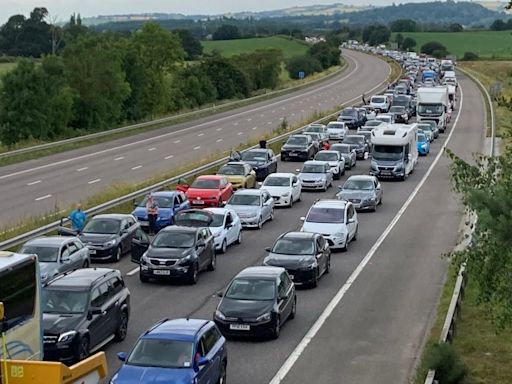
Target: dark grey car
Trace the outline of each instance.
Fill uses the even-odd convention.
[[[375,176],[363,175],[355,175],[348,178],[344,185],[339,187],[342,190],[336,195],[338,199],[351,202],[357,210],[368,210],[375,211],[378,205],[382,204],[383,192],[381,184]]]
[[[344,159],[345,161],[345,169],[350,169],[356,165],[357,161],[357,157],[355,149],[351,149],[351,145],[347,144],[333,144],[330,149],[333,150],[338,151]]]
[[[46,237],[40,237],[29,241],[20,248],[20,253],[33,254],[37,254],[40,271],[42,284],[50,279],[60,274],[81,268],[87,268],[90,264],[89,250],[77,237],[57,236],[50,236]]]

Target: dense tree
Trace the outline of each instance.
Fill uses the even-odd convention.
[[[296,56],[289,59],[286,65],[290,78],[295,79],[299,79],[299,72],[304,72],[304,76],[308,76],[316,72],[320,72],[322,70],[322,66],[320,62],[315,58],[309,55],[304,55],[300,56]]]
[[[431,55],[436,51],[445,51],[446,53],[446,47],[440,43],[435,41],[431,41],[424,44],[421,48],[421,52],[426,54]]]
[[[214,40],[231,40],[240,38],[240,33],[238,27],[229,24],[226,24],[222,25],[213,33],[212,38]]]
[[[402,48],[402,46],[404,39],[403,35],[400,33],[398,33],[395,37],[395,42],[397,43],[398,47],[398,48]]]
[[[192,108],[213,102],[218,98],[217,90],[206,73],[200,66],[193,66],[185,68],[176,75],[174,79],[173,88],[174,91],[173,96],[174,108],[178,111],[179,101],[175,98],[181,95],[181,99],[185,101],[184,106],[182,103],[181,107]]]
[[[409,19],[399,19],[390,23],[390,28],[392,32],[416,32],[417,30],[417,25],[416,21]]]
[[[390,30],[386,26],[382,25],[370,25],[365,27],[362,32],[362,36],[363,42],[367,43],[374,46],[388,42],[391,35]]]
[[[490,29],[497,31],[502,31],[507,29],[507,23],[500,19],[496,19],[490,26]]]
[[[412,50],[417,44],[416,40],[410,37],[407,37],[403,40],[402,45],[402,49],[403,49],[407,51]]]
[[[340,52],[338,46],[336,45],[333,46],[326,42],[320,42],[315,44],[308,50],[308,54],[312,57],[316,59],[321,65],[324,70],[332,66],[339,65],[340,61]]]
[[[181,42],[182,47],[186,54],[185,59],[188,60],[195,60],[199,58],[203,53],[203,47],[201,43],[189,30],[183,29],[179,29],[174,31],[179,37]]]
[[[233,57],[234,63],[247,74],[252,90],[265,89],[263,88],[272,89],[278,86],[281,69],[281,64],[283,60],[283,55],[281,50],[273,49],[265,49],[263,50],[257,50],[251,53],[242,54]]]
[[[451,23],[448,28],[450,32],[462,32],[464,30],[463,26],[459,23]]]
[[[467,61],[469,61],[478,60],[479,58],[478,54],[470,51],[466,51],[463,56],[462,60]]]
[[[233,61],[219,56],[214,56],[206,59],[200,66],[201,70],[206,74],[214,86],[218,95],[219,99],[229,99],[249,96],[250,92],[250,85],[247,75],[235,65]]]

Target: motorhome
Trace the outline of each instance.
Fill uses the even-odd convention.
[[[438,86],[434,87],[423,87],[418,89],[417,94],[417,122],[421,122],[423,120],[432,120],[437,122],[440,132],[444,132],[446,128],[448,120],[448,110],[451,106],[449,99],[449,92],[447,86]]]
[[[370,174],[379,178],[389,178],[405,180],[413,171],[418,160],[417,141],[417,124],[389,124],[383,127],[378,127],[373,130],[371,136],[372,151],[371,156]]]

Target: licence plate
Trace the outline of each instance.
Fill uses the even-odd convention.
[[[293,157],[294,156],[298,156],[298,154],[296,153],[291,153],[288,155]]]
[[[242,324],[230,324],[230,329],[233,330],[238,330],[249,331],[250,329],[250,325]]]
[[[90,249],[89,252],[91,254],[96,254],[96,250],[92,249]]]
[[[168,270],[154,270],[153,273],[155,275],[170,275],[170,271]]]
[[[380,172],[384,175],[389,175],[392,173],[390,172],[392,171],[384,170]]]
[[[202,205],[204,202],[201,200],[194,200],[194,204],[198,205]]]

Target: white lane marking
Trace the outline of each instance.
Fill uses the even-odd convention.
[[[29,186],[32,186],[38,184],[42,182],[42,180],[38,180],[36,181],[30,182],[25,185]]]
[[[99,182],[102,180],[99,178],[92,180],[87,183],[89,184],[94,184]]]
[[[155,151],[156,149],[156,147],[152,147],[147,149],[149,150],[147,151]]]
[[[201,146],[197,146],[192,149],[194,150],[198,150],[202,147]]]
[[[238,132],[237,136],[238,135],[239,136],[243,135],[243,132]]]
[[[220,132],[220,130],[221,132],[223,128],[221,127],[217,128],[216,130]]]
[[[35,198],[35,201],[39,201],[47,199],[53,196],[50,194],[48,194],[37,198]]]
[[[295,116],[295,113],[291,113],[291,116]]]
[[[419,183],[414,189],[388,226],[374,244],[357,267],[327,306],[291,354],[271,380],[269,384],[279,384],[286,376],[305,350],[308,345],[313,339],[338,305],[375,254],[378,249],[398,222],[428,178],[444,153],[444,150],[449,142],[457,125],[462,108],[463,100],[463,96],[462,87],[460,87],[461,91],[460,102],[457,117],[448,136],[436,157]]]
[[[119,161],[124,159],[126,157],[122,156],[121,156],[116,158],[115,157],[114,161]]]
[[[266,123],[268,124],[266,125],[270,125],[274,122],[270,121]]]
[[[248,118],[247,120],[248,122],[252,121],[252,118]]]
[[[180,140],[176,140],[175,139],[174,144],[178,144],[182,141]]]
[[[239,125],[239,124],[238,120],[237,122],[236,122],[232,125],[237,126]]]
[[[200,133],[196,136],[200,137],[204,136],[204,133]]]
[[[251,129],[254,130],[258,129],[258,127],[256,126]]]
[[[265,115],[264,114],[260,114],[260,117],[264,117]]]
[[[80,172],[81,172],[88,169],[88,167],[81,167],[83,168],[79,168],[75,171]]]
[[[272,110],[272,114],[273,114],[277,111],[274,110]]]
[[[169,155],[163,158],[166,160],[170,159],[174,157],[174,155]]]
[[[137,170],[143,167],[142,165],[139,165],[132,167],[131,170]]]
[[[128,274],[125,275],[130,276],[134,275],[139,272],[140,267],[137,267],[132,270],[126,273]]]
[[[221,138],[219,139],[217,139],[216,142],[219,143],[223,141],[223,139]]]

